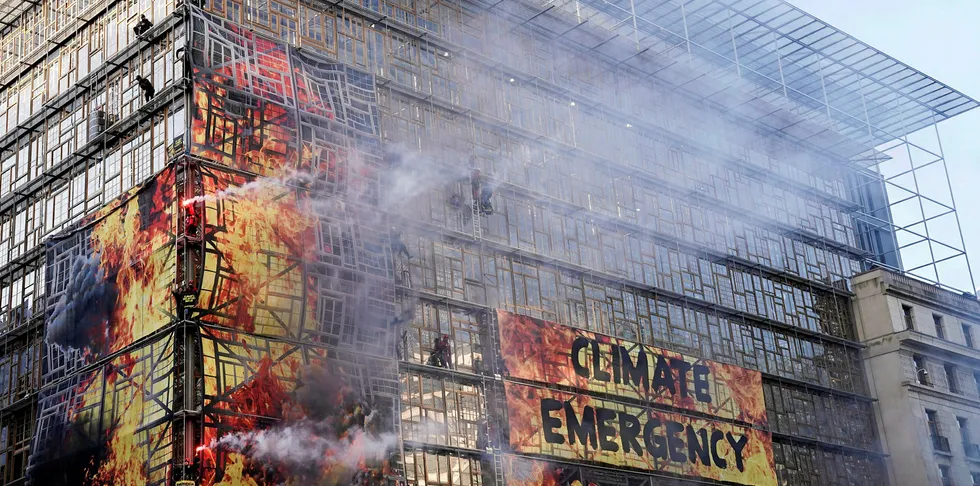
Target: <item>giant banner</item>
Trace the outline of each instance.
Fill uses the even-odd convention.
[[[770,433],[753,428],[605,400],[583,395],[506,382],[505,387],[509,420],[509,442],[514,452],[547,455],[565,459],[594,461],[616,466],[702,477],[751,485],[777,485]]]
[[[174,335],[167,333],[149,343],[130,347],[99,365],[86,368],[54,383],[46,383],[39,393],[36,433],[32,446],[31,482],[37,485],[144,485],[163,486],[167,480],[167,465],[172,457],[172,435],[171,422],[174,381]],[[52,352],[58,345],[48,340],[49,363],[60,361],[60,368],[75,366],[85,358],[70,347],[56,355]]]
[[[202,195],[182,202],[204,215],[201,235],[205,242],[199,300],[194,305],[190,315],[207,323],[255,334],[346,346],[377,354],[393,354],[394,340],[378,330],[394,319],[395,284],[386,217],[377,211],[382,163],[377,102],[373,76],[277,40],[265,38],[244,27],[194,10],[192,28],[193,113],[189,138],[189,153],[209,162],[201,165]]]
[[[383,476],[390,474],[390,453],[399,439],[392,430],[394,398],[366,392],[386,385],[384,376],[393,374],[396,365],[392,361],[292,342],[286,342],[218,328],[203,327],[201,338],[201,353],[203,357],[203,441],[197,451],[200,468],[197,484],[201,486],[253,486],[335,484],[378,484]]]
[[[726,364],[690,357],[678,353],[498,310],[497,314],[501,353],[506,371],[509,377],[641,400],[762,426],[767,425],[767,419],[760,372]]]
[[[94,485],[109,484],[165,485],[167,463],[171,458],[171,432],[167,418],[172,412],[174,354],[172,334],[165,330],[174,322],[175,306],[171,293],[176,267],[173,233],[176,209],[174,168],[170,166],[153,179],[129,191],[46,242],[46,295],[43,373],[29,471],[32,483],[49,485],[70,484]]]
[[[178,143],[170,151],[173,160],[160,174],[48,241],[46,251],[45,359],[29,473],[32,484],[163,486],[185,478],[203,486],[263,486],[293,484],[365,484],[393,474],[387,454],[398,441],[389,426],[398,383],[394,355],[395,286],[387,220],[377,209],[382,163],[374,77],[305,49],[300,49],[191,8],[187,66],[193,78],[185,158]],[[174,416],[190,403],[202,413]],[[377,357],[345,356],[347,348]],[[173,333],[178,320],[196,323]]]
[[[374,77],[331,60],[316,51],[259,35],[248,28],[192,9],[190,59],[193,87],[188,150],[198,164],[194,167],[195,197],[185,197],[180,204],[196,215],[193,233],[200,242],[193,298],[185,300],[184,311],[201,325],[202,383],[201,432],[196,450],[198,473],[182,476],[202,486],[256,486],[322,484],[380,484],[397,473],[388,452],[397,451],[392,414],[398,395],[394,343],[395,285],[387,219],[377,210],[382,164]]]
[[[156,177],[116,198],[98,211],[85,217],[73,227],[46,242],[46,282],[48,290],[45,339],[50,351],[60,357],[49,361],[60,367],[48,366],[44,371],[44,384],[58,380],[78,368],[110,354],[118,352],[172,322],[175,306],[171,293],[176,263],[174,254],[173,229],[176,209],[173,167],[167,167]]]

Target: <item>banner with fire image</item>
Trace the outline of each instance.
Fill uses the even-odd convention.
[[[46,341],[58,357],[63,353],[67,362],[49,359],[43,372],[45,384],[61,378],[75,370],[121,350],[173,322],[175,306],[171,291],[176,273],[176,257],[174,249],[174,234],[176,225],[175,168],[170,166],[154,178],[120,196],[102,208],[46,242]]]
[[[169,328],[174,321],[175,306],[171,291],[175,273],[174,230],[175,220],[174,171],[172,166],[150,181],[126,193],[46,243],[46,270],[45,346],[36,430],[28,472],[35,484],[163,484],[166,464],[171,458],[169,421],[173,367],[173,346]]]
[[[772,446],[772,437],[769,432],[734,424],[636,406],[588,396],[509,382],[505,382],[510,445],[514,452],[549,456],[570,460],[593,461],[616,466],[720,480],[749,485],[768,486],[777,484]]]
[[[192,7],[191,60],[194,102],[186,155],[174,149],[172,163],[148,183],[129,192],[47,243],[46,351],[38,413],[38,434],[32,446],[29,474],[35,484],[160,485],[193,475],[207,485],[297,485],[386,475],[398,381],[394,363],[395,290],[389,226],[377,205],[382,160],[373,77],[205,15]],[[205,354],[191,366],[182,353],[189,344]],[[178,322],[196,340],[171,342]],[[291,451],[291,457],[277,461],[266,445]],[[187,471],[190,457],[200,462]]]
[[[197,452],[199,464],[199,485],[258,486],[333,484],[376,484],[393,475],[390,465],[398,438],[394,432],[392,415],[397,397],[397,374],[394,361],[295,343],[257,337],[204,326],[202,330],[204,429]]]
[[[193,74],[193,105],[189,150],[200,166],[201,187],[181,205],[199,217],[203,272],[193,286],[200,296],[190,307],[190,316],[207,323],[245,332],[337,346],[351,346],[374,355],[394,355],[394,335],[383,328],[395,319],[395,291],[389,227],[386,217],[377,208],[383,163],[374,76],[319,56],[311,49],[300,50],[277,39],[266,38],[225,20],[192,9],[191,67]]]
[[[507,376],[515,378],[650,402],[765,427],[767,420],[761,375],[759,371],[687,356],[674,352],[533,318],[498,310],[497,314],[501,353]]]
[[[389,223],[378,207],[382,161],[374,76],[230,23],[192,8],[190,60],[193,84],[189,153],[194,161],[193,190],[182,198],[181,209],[194,216],[194,227],[187,231],[200,245],[195,253],[197,274],[190,276],[186,315],[201,325],[203,368],[203,422],[195,457],[200,485],[370,484],[394,474],[388,454],[395,442],[393,408],[399,396],[394,354],[395,287]]]
[[[691,486],[692,482],[688,479],[676,478],[661,475],[657,476],[618,469],[597,467],[543,460],[503,453],[502,458],[506,486]]]
[[[352,166],[350,159],[351,154],[372,152],[379,143],[380,126],[374,78],[371,74],[332,60],[312,48],[299,49],[276,39],[267,38],[232,22],[192,9],[191,67],[193,78],[193,111],[190,146],[192,155],[238,170],[269,177],[286,177],[297,172],[311,173],[318,182],[318,193],[341,194],[352,191],[376,194],[378,174],[368,159]]]
[[[393,355],[395,335],[386,327],[395,317],[395,290],[389,235],[381,216],[369,207],[346,203],[335,197],[324,197],[294,181],[255,177],[229,171],[223,168],[201,164],[195,177],[203,187],[201,195],[184,201],[184,207],[197,207],[201,254],[194,285],[195,301],[187,305],[187,316],[200,322],[242,332],[332,346],[352,346],[361,351],[380,356]]]
[[[57,486],[66,485],[167,485],[172,450],[173,432],[172,428],[174,372],[174,341],[172,333],[166,332],[154,340],[131,347],[115,356],[45,386],[39,393],[37,423],[30,459],[29,477],[32,484]],[[51,352],[58,346],[49,343],[46,366],[86,358],[70,353]]]

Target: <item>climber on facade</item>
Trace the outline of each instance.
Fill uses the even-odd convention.
[[[474,203],[482,214],[489,215],[493,213],[492,199],[493,193],[492,188],[482,175],[480,169],[473,169],[470,178],[472,195]]]
[[[406,258],[411,259],[413,258],[406,245],[401,239],[401,232],[396,229],[398,228],[392,227],[391,234],[391,247],[394,254],[400,255],[404,255]]]
[[[492,189],[488,184],[484,183],[481,188],[480,197],[480,209],[483,214],[487,215],[491,215],[493,212],[492,199],[493,193]]]
[[[134,32],[137,37],[141,36],[151,28],[152,28],[153,24],[147,19],[145,15],[141,15],[139,20],[137,24],[133,28]]]
[[[197,213],[196,204],[188,204],[186,208],[185,226],[187,235],[193,237],[198,236],[199,224],[199,219]]]
[[[433,350],[429,358],[428,363],[429,365],[450,369],[450,360],[451,350],[448,335],[444,335],[440,338],[435,338],[433,342]]]
[[[139,75],[135,78],[138,84],[144,95],[145,102],[149,102],[155,95],[155,89],[152,84],[149,80]]]

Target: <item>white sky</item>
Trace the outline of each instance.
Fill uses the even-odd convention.
[[[878,49],[975,99],[980,99],[980,0],[787,0],[792,4]],[[976,285],[980,286],[980,220],[973,213],[980,203],[980,109],[976,109],[939,124],[939,131],[960,222]],[[958,273],[956,280],[966,282],[967,270],[961,265],[948,271]]]

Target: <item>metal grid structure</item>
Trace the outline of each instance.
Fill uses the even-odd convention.
[[[166,236],[172,216],[167,207],[173,196],[173,170],[166,170],[151,181],[83,219],[62,237],[47,241],[45,274],[46,290],[42,363],[37,393],[37,414],[29,464],[37,483],[59,484],[89,467],[88,475],[110,478],[137,464],[143,469],[142,477],[150,484],[165,484],[171,459],[171,422],[175,364],[174,335],[168,331],[174,306],[166,284],[174,279],[172,240]],[[136,233],[121,230],[127,214],[140,230]],[[135,313],[121,311],[128,306],[140,307]]]
[[[381,164],[377,108],[372,78],[346,66],[324,62],[311,53],[304,53],[240,30],[238,26],[206,16],[196,16],[191,55],[195,84],[196,111],[192,125],[191,154],[204,160],[278,180],[279,190],[273,201],[293,200],[299,211],[317,215],[307,241],[316,242],[317,252],[301,270],[309,282],[287,276],[296,263],[289,255],[269,255],[281,269],[282,278],[303,288],[295,292],[296,308],[302,307],[307,292],[317,292],[314,321],[293,323],[274,316],[267,321],[287,329],[255,332],[355,348],[381,356],[394,354],[393,338],[360,323],[389,323],[395,315],[394,279],[387,218],[374,207],[379,203]],[[206,205],[216,215],[205,232],[209,238],[236,232],[245,209],[235,209],[235,201],[217,200]],[[249,183],[253,178],[222,173],[222,169],[203,168],[204,185],[222,191]],[[206,266],[217,270],[212,279],[214,289],[228,287],[227,281],[239,279],[234,273],[222,274],[227,265],[221,263]],[[308,191],[295,192],[293,173],[309,174]],[[209,302],[211,309],[200,308],[203,317],[228,304],[220,299]],[[221,246],[208,244],[206,253],[221,253]],[[229,129],[226,120],[248,120]]]
[[[380,163],[377,111],[372,77],[338,63],[324,61],[308,54],[282,50],[292,67],[285,72],[289,82],[295,82],[294,74],[307,81],[294,84],[303,90],[301,107],[270,106],[268,97],[249,109],[260,121],[251,132],[261,144],[264,157],[279,148],[275,142],[286,140],[281,129],[282,120],[297,120],[289,142],[294,155],[303,151],[302,167],[291,168],[318,174],[306,191],[280,186],[287,193],[296,192],[298,201],[330,206],[333,197],[343,211],[328,211],[314,206],[313,210],[336,217],[319,219],[306,244],[317,243],[326,253],[310,262],[292,261],[309,267],[301,274],[303,292],[321,293],[311,300],[304,294],[292,308],[274,308],[267,305],[271,297],[281,294],[286,278],[268,282],[263,304],[237,308],[239,321],[246,315],[265,324],[253,331],[294,342],[319,343],[318,351],[303,351],[303,362],[310,352],[327,361],[326,346],[336,349],[354,345],[359,353],[369,352],[381,358],[366,361],[357,354],[330,357],[329,360],[348,363],[342,366],[361,377],[355,388],[363,390],[379,408],[397,407],[398,378],[393,360],[394,339],[391,332],[383,332],[393,316],[394,292],[387,226],[381,213],[370,217],[374,226],[364,226],[354,219],[362,220],[378,202],[377,165]],[[213,216],[207,229],[210,239],[182,234],[185,217],[160,213],[159,203],[174,205],[172,195],[158,200],[157,191],[148,191],[145,187],[181,188],[182,198],[233,189],[249,182],[256,174],[285,174],[288,170],[281,166],[241,165],[242,158],[256,155],[248,151],[227,153],[228,159],[211,156],[221,151],[195,152],[196,158],[181,157],[183,144],[171,144],[174,136],[196,128],[183,116],[183,97],[191,86],[184,71],[185,58],[188,66],[219,70],[219,64],[195,63],[193,53],[208,53],[215,44],[195,43],[199,50],[185,49],[182,45],[188,39],[178,37],[177,20],[188,12],[182,11],[166,18],[139,42],[151,41],[140,48],[125,48],[91,79],[94,83],[64,94],[57,101],[77,108],[77,115],[103,114],[108,109],[111,116],[108,124],[87,138],[90,142],[79,147],[81,153],[62,150],[57,154],[69,159],[48,158],[51,172],[25,173],[4,179],[19,190],[3,194],[4,204],[16,211],[32,200],[42,209],[48,200],[48,214],[40,211],[35,217],[38,231],[56,231],[63,224],[71,224],[87,213],[85,204],[100,211],[84,219],[111,217],[115,223],[127,221],[127,215],[140,214],[138,227],[163,224],[169,230],[167,257],[178,269],[160,274],[169,281],[160,288],[169,296],[171,289],[181,296],[188,288],[183,285],[202,274],[200,267],[216,254],[219,273],[212,277],[211,293],[241,281],[242,276],[220,259],[229,253],[213,252],[203,255],[188,249],[207,241],[211,249],[234,250],[211,241],[215,232],[229,231],[235,220],[221,219],[236,212],[228,200],[207,208]],[[126,429],[119,421],[131,419],[119,400],[96,399],[102,385],[140,363],[127,362],[139,350],[130,349],[131,341],[106,342],[88,352],[64,351],[60,345],[91,347],[87,329],[47,343],[44,394],[37,399],[37,385],[14,384],[17,395],[25,395],[15,403],[4,404],[4,426],[12,432],[4,436],[4,464],[8,458],[12,466],[3,470],[5,482],[23,482],[27,465],[24,447],[31,430],[41,434],[35,440],[34,480],[51,485],[67,481],[56,474],[49,477],[44,465],[50,461],[67,461],[64,471],[101,464],[97,471],[87,468],[99,481],[112,481],[122,468],[135,468],[153,484],[170,482],[185,471],[175,465],[195,444],[201,444],[201,434],[217,430],[187,428],[187,417],[201,412],[195,408],[203,405],[212,411],[214,404],[191,398],[196,394],[194,372],[185,370],[185,362],[202,364],[200,351],[188,345],[188,325],[168,319],[150,324],[155,334],[176,338],[180,344],[171,353],[171,365],[157,364],[161,373],[170,370],[170,385],[154,382],[173,395],[163,398],[151,395],[145,382],[128,392],[132,403],[160,402],[167,410],[153,412],[153,437],[137,445],[151,450],[123,465],[117,457],[132,444],[114,444],[122,430],[134,438],[137,431]],[[37,283],[54,285],[45,291],[22,296],[24,280],[16,281],[18,292],[4,294],[18,302],[34,301],[36,295],[50,294],[47,302],[55,310],[47,313],[54,326],[59,310],[77,298],[81,288],[67,288],[81,281],[81,275],[72,275],[76,259],[84,258],[91,235],[74,227],[70,237],[59,241],[50,252],[48,271]],[[5,308],[12,331],[4,336],[10,360],[15,349],[17,381],[37,381],[41,376],[37,358],[27,350],[16,349],[14,339],[33,339],[40,325],[33,319],[30,304],[18,304],[18,312]],[[113,104],[113,94],[118,94],[119,74],[156,56],[167,62],[159,72],[162,86],[155,98],[141,105],[134,86],[123,97],[123,105]],[[66,431],[68,417],[82,417],[83,410],[65,405],[81,401],[79,393],[91,395],[87,406],[110,404],[112,409],[88,414],[97,419],[91,423],[102,428],[92,435],[91,442],[57,445],[57,437]],[[4,244],[6,258],[34,272],[42,265],[43,254],[14,234],[14,226],[23,231],[21,220],[7,225],[15,245]],[[181,304],[181,310],[167,313],[176,320],[178,315],[216,324],[211,317],[229,313],[239,302],[210,300],[210,306]],[[228,101],[223,112],[205,111],[201,131],[214,135],[206,123],[220,118],[233,118],[244,102],[263,94],[240,91],[249,85],[239,85],[238,98],[219,100],[211,90],[212,100],[202,88],[196,92],[210,100]],[[161,169],[163,161],[171,161],[164,173],[136,192],[127,192],[119,204],[111,198]],[[130,263],[144,269],[153,245],[144,245],[136,254],[123,251]],[[269,269],[288,263],[291,255],[269,253]],[[46,110],[27,120],[34,127],[51,124]],[[124,242],[141,238],[122,226],[115,227]],[[105,363],[104,374],[112,379],[99,378],[102,372],[84,363],[122,360]],[[34,425],[27,426],[37,402],[43,409]],[[241,381],[228,385],[236,389],[253,379],[239,373]],[[85,321],[84,309],[67,316],[71,320]],[[27,161],[32,152],[14,153],[15,160]],[[85,200],[81,208],[67,208],[68,201]],[[109,436],[114,443],[109,451],[99,442]],[[78,464],[77,447],[90,456]],[[8,134],[4,142],[17,145],[16,134]],[[275,114],[268,124],[261,114],[263,111]],[[357,164],[351,164],[350,153],[358,153]],[[360,324],[374,321],[379,327],[367,328]],[[56,221],[45,221],[44,216],[54,214]],[[146,329],[134,333],[138,341]],[[213,77],[211,87],[223,81]],[[242,135],[231,132],[231,141]],[[142,316],[148,317],[145,301]],[[278,320],[282,332],[274,331]],[[65,123],[54,123],[55,130]]]
[[[246,433],[287,420],[297,407],[330,423],[349,417],[358,401],[368,403],[384,431],[399,430],[397,366],[395,360],[395,286],[387,217],[379,211],[381,157],[374,77],[193,9],[189,10],[192,27],[188,54],[193,83],[187,180],[200,180],[185,186],[185,229],[191,210],[205,216],[199,230],[177,236],[186,243],[185,261],[195,262],[179,288],[186,288],[185,317],[200,327],[204,376],[200,434],[185,434],[185,458],[194,458],[195,445],[206,447],[230,434]],[[214,465],[204,465],[202,477],[234,483],[278,484],[252,464],[242,473],[243,454],[214,449]],[[325,389],[302,393],[301,388],[318,384],[308,367],[327,368],[334,377]],[[384,468],[387,473],[399,471],[398,460]],[[194,406],[185,409],[185,418],[194,415]],[[316,481],[315,475],[293,480]]]
[[[75,372],[53,383],[46,383],[38,399],[38,413],[31,453],[32,476],[36,484],[65,484],[72,472],[99,464],[99,469],[88,473],[106,478],[125,473],[124,468],[137,466],[144,468],[147,484],[161,485],[166,483],[173,452],[171,423],[175,362],[173,333],[156,340],[131,347],[126,353],[84,372]],[[123,458],[108,451],[102,444],[108,436],[123,437],[136,445],[134,453],[138,458]],[[64,366],[72,367],[71,358],[60,358]],[[65,431],[69,428],[75,433],[67,441]],[[66,419],[75,416],[74,425]],[[79,416],[90,420],[78,420]]]
[[[419,196],[391,211],[415,259],[391,256],[386,219],[365,234],[348,214],[318,228],[324,241],[336,241],[334,257],[380,279],[370,315],[393,317],[399,309],[417,309],[401,341],[401,380],[417,380],[417,391],[398,391],[391,361],[373,367],[378,396],[401,397],[402,406],[445,417],[445,428],[420,435],[413,411],[401,430],[406,478],[451,484],[501,484],[507,472],[499,444],[500,408],[492,308],[505,309],[763,371],[779,478],[785,484],[872,484],[880,465],[867,396],[849,312],[847,278],[871,263],[898,266],[940,285],[972,289],[972,279],[949,273],[966,262],[938,136],[931,125],[977,106],[976,102],[778,0],[599,2],[564,1],[304,2],[245,2],[204,2],[212,28],[194,31],[189,63],[210,67],[207,80],[197,72],[195,93],[237,92],[218,116],[258,116],[261,142],[291,133],[296,162],[323,167],[352,150],[370,154],[368,165],[381,167],[379,142],[423,153],[442,175]],[[30,45],[8,35],[0,65],[3,162],[0,168],[0,306],[6,318],[3,359],[13,359],[36,334],[44,278],[40,273],[40,241],[164,167],[166,144],[196,123],[184,111],[187,88],[181,51],[190,12],[163,1],[143,9],[112,2],[65,4],[64,23],[39,4],[23,3],[22,25],[38,26]],[[319,337],[384,354],[395,348],[394,336],[351,335],[360,302],[317,303],[336,326]],[[241,165],[236,141],[250,135],[231,130],[202,144],[188,136],[194,156],[258,175],[280,175],[268,165]],[[21,430],[4,441],[7,483],[23,476],[24,413],[33,409],[34,394],[3,407],[0,424]],[[461,194],[469,208],[467,173],[476,166],[495,187],[494,215],[459,210],[446,202]],[[72,127],[101,108],[118,116],[119,122],[84,144],[74,142]],[[455,371],[425,366],[432,338],[442,332],[453,336]],[[152,71],[160,96],[140,107],[133,75]],[[157,25],[140,41],[125,26],[145,12]],[[382,177],[359,181],[358,196],[384,199]],[[335,195],[349,190],[327,171],[318,188]],[[300,48],[294,50],[247,33],[249,29]],[[675,479],[618,476],[624,484]],[[223,69],[238,62],[260,67],[244,73]],[[323,151],[316,158],[302,158],[307,142]],[[41,62],[56,51],[76,62]],[[375,74],[378,86],[368,86],[363,70]],[[461,432],[465,440],[449,443],[449,431]],[[600,474],[596,468],[581,467],[581,477]],[[58,83],[34,82],[56,72]],[[869,439],[855,447],[853,433]]]
[[[176,70],[172,62],[175,35],[180,28],[171,3],[157,2],[159,24],[145,37],[141,46],[130,42],[125,29],[109,37],[105,25],[116,22],[125,5],[70,2],[57,6],[22,1],[17,5],[29,11],[19,23],[32,25],[31,29],[17,28],[3,35],[2,86],[3,167],[0,185],[4,241],[0,245],[0,298],[4,371],[12,384],[10,401],[0,412],[4,438],[3,483],[22,483],[29,463],[28,455],[37,434],[38,396],[42,375],[45,278],[43,266],[45,251],[43,240],[99,208],[164,166],[163,146],[184,124],[178,121],[182,91],[173,85]],[[135,90],[133,77],[151,66],[158,67],[154,79],[163,95],[140,111],[134,109]],[[108,130],[90,133],[87,119],[99,111],[111,111]],[[25,44],[24,37],[29,32],[39,44]],[[58,82],[38,82],[49,76],[57,77]],[[127,13],[139,16],[135,8]]]
[[[677,90],[758,125],[775,134],[852,161],[859,176],[854,188],[864,198],[878,198],[854,213],[863,224],[861,239],[870,240],[891,234],[896,241],[877,249],[877,263],[951,289],[973,292],[974,285],[956,212],[936,123],[979,106],[978,102],[780,0],[730,0],[597,2],[567,1],[515,4],[512,13],[584,47],[609,52],[613,60],[665,81]],[[586,24],[607,30],[598,43],[589,38],[575,39],[576,29]],[[566,23],[548,22],[548,13],[557,11]],[[617,50],[609,44],[632,42],[632,50]],[[722,83],[705,83],[702,76],[720,79]],[[508,3],[494,4],[494,8],[509,11]],[[656,53],[659,63],[647,58]]]
[[[19,22],[21,14],[32,4],[29,2],[21,2],[10,0],[0,3],[0,24],[9,29],[16,28],[17,24],[12,22]]]

